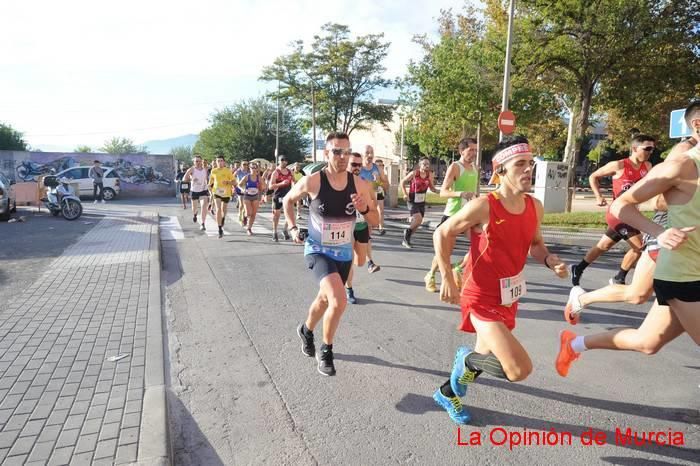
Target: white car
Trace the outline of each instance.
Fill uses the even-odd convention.
[[[55,175],[58,179],[65,177],[79,184],[79,191],[78,196],[82,196],[93,197],[93,181],[88,175],[91,166],[79,166],[61,171]],[[103,183],[104,189],[103,191],[104,199],[108,201],[115,199],[120,192],[120,180],[114,168],[108,167],[102,167],[104,171]]]

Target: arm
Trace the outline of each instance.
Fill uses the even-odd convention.
[[[244,177],[237,181],[237,184],[239,188],[244,188],[247,182],[249,175],[245,175]]]
[[[296,202],[300,200],[306,195],[312,193],[313,184],[319,185],[318,177],[319,178],[318,172],[312,175],[304,177],[292,186],[290,190],[283,199],[283,209],[287,225],[290,232],[295,243],[299,243],[303,242],[298,238],[299,231],[296,225],[296,216],[294,208]]]
[[[488,198],[484,197],[469,203],[435,230],[433,237],[433,241],[437,260],[443,280],[441,287],[440,297],[442,301],[456,304],[460,302],[459,290],[454,279],[451,268],[451,256],[457,237],[469,229],[488,222],[489,214]]]
[[[429,188],[432,192],[436,193],[440,194],[439,193],[435,186],[434,177],[434,173],[431,171],[430,170],[429,177]]]
[[[370,227],[376,227],[379,223],[379,214],[376,205],[376,195],[372,186],[369,182],[363,180],[357,176],[354,176],[355,185],[357,190],[356,194],[351,195],[351,198],[356,210],[362,214]]]
[[[401,181],[400,187],[404,195],[405,200],[406,198],[407,200],[409,196],[407,190],[406,192],[405,184],[410,182],[413,178],[415,175],[415,173],[416,172],[412,171],[404,177]]]
[[[594,171],[589,178],[589,184],[596,198],[598,207],[607,205],[607,202],[600,192],[600,187],[598,179],[602,177],[615,175],[621,167],[623,163],[622,161],[613,161]]]
[[[558,277],[565,278],[568,276],[567,265],[555,254],[551,254],[545,244],[541,233],[540,226],[544,213],[543,205],[539,200],[532,197],[536,207],[538,220],[536,232],[531,244],[529,252],[530,256],[547,267],[553,270]]]
[[[182,180],[188,182],[191,181],[192,173],[192,168],[188,168],[188,169],[184,175]]]
[[[452,186],[456,178],[456,172],[458,172],[458,169],[454,162],[448,168],[447,172],[439,193],[440,197],[445,198],[450,198],[461,197],[461,193],[452,190]]]
[[[380,170],[380,181],[383,188],[385,192],[388,192],[390,187],[387,175],[386,176],[385,170]]]

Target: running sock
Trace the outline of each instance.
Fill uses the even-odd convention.
[[[615,278],[621,280],[619,281],[624,281],[629,271],[630,270],[625,270],[621,268],[620,268]]]
[[[465,363],[468,368],[473,371],[484,372],[497,378],[508,379],[499,360],[492,354],[483,355],[475,352],[471,352],[465,358]]]
[[[320,348],[320,351],[323,352],[328,350],[332,351],[334,345],[330,344],[331,345],[323,343]]]
[[[585,259],[580,261],[580,263],[576,265],[577,272],[581,273],[591,264],[587,262],[586,263]]]
[[[584,338],[586,338],[583,336],[576,336],[571,342],[571,347],[575,352],[580,353],[585,351],[588,349],[585,344]]]
[[[452,398],[456,397],[456,394],[452,391],[450,380],[449,380],[443,384],[440,388],[440,392],[446,397],[448,398]]]

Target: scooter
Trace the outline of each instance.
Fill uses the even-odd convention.
[[[43,181],[44,186],[48,187],[47,197],[41,200],[53,216],[63,215],[64,218],[69,221],[78,219],[82,214],[83,209],[81,201],[75,194],[69,184],[70,180],[64,177],[59,180],[54,176],[46,176]]]

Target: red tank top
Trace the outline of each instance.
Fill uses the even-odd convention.
[[[489,221],[480,234],[472,230],[470,234],[471,245],[468,259],[464,273],[464,285],[461,293],[463,303],[473,301],[483,305],[501,306],[500,279],[517,276],[524,268],[531,245],[537,229],[538,221],[535,204],[531,196],[525,195],[525,210],[519,214],[513,214],[507,211],[495,192],[488,195],[489,209]],[[516,301],[512,306],[518,306]]]
[[[278,191],[282,192],[282,191],[286,192],[290,190],[292,183],[293,179],[293,175],[291,171],[288,171],[287,174],[283,174],[280,170],[275,170],[274,175],[275,173],[275,177],[272,182],[276,184],[286,180],[288,181],[288,185],[278,188],[277,192]]]
[[[612,181],[613,195],[613,200],[618,197],[648,173],[647,164],[646,162],[642,163],[639,168],[634,168],[632,161],[628,158],[623,160],[624,167],[622,177],[615,179],[614,177]]]
[[[420,175],[419,171],[417,171],[410,184],[410,193],[422,193],[426,192],[429,188],[430,184],[430,177],[422,178]]]

